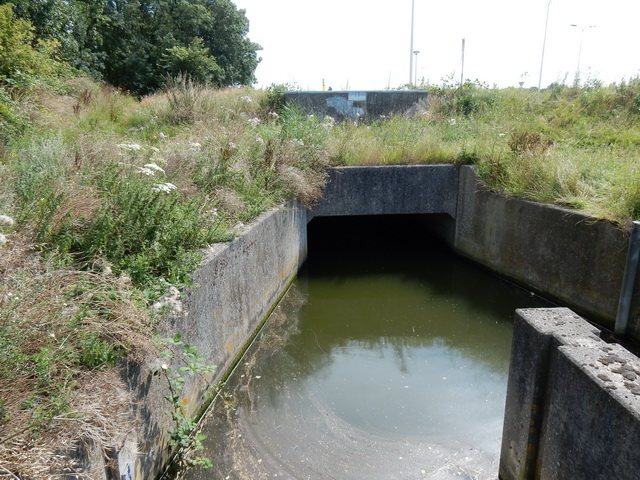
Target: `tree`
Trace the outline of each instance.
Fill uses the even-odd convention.
[[[35,36],[31,39],[32,47],[39,40],[57,43],[60,57],[74,67],[138,94],[146,94],[162,87],[168,75],[186,74],[197,80],[218,86],[249,85],[255,81],[254,73],[259,61],[256,51],[261,48],[247,38],[248,22],[244,10],[239,10],[230,0],[0,0],[0,5],[14,2],[16,16],[32,23]]]
[[[224,73],[215,60],[209,53],[208,49],[203,46],[203,41],[199,38],[195,38],[190,46],[186,47],[176,46],[169,48],[163,56],[163,70],[170,76],[177,77],[181,75],[188,74],[191,79],[199,83],[206,84],[206,83],[219,84],[223,84]]]
[[[6,85],[10,87],[25,88],[42,77],[55,76],[63,72],[66,66],[55,59],[55,52],[58,45],[55,41],[36,40],[33,30],[33,26],[26,20],[15,18],[11,4],[0,5],[0,86]]]
[[[0,4],[13,4],[15,15],[19,18],[29,21],[33,27],[35,39],[47,42],[56,42],[59,46],[58,53],[61,59],[78,69],[99,77],[103,66],[102,60],[104,56],[101,47],[100,25],[103,18],[103,0],[0,0]]]

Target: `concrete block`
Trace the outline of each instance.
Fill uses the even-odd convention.
[[[594,480],[637,480],[640,469],[640,383],[640,363],[637,358],[620,346],[602,342],[597,348],[580,346],[561,346],[554,352],[553,367],[550,373],[547,402],[537,462],[539,466],[537,478],[553,480],[587,479]]]
[[[635,479],[640,465],[640,454],[636,447],[640,438],[640,361],[632,354],[619,345],[605,343],[600,337],[597,329],[566,308],[551,309],[526,309],[516,311],[499,472],[501,480],[543,479],[548,480],[595,479]]]

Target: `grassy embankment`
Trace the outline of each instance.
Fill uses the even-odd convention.
[[[64,95],[45,90],[12,100],[12,114],[3,113],[5,144],[0,156],[0,321],[0,473],[45,478],[48,467],[55,466],[57,449],[87,437],[108,447],[117,443],[118,421],[111,413],[127,406],[127,396],[111,367],[119,357],[143,358],[156,348],[152,339],[156,308],[169,287],[184,287],[204,245],[230,238],[235,224],[249,221],[265,209],[294,196],[311,203],[321,194],[326,164],[473,163],[491,189],[535,200],[558,204],[626,225],[640,214],[640,80],[617,86],[579,89],[559,86],[541,92],[511,89],[495,90],[466,85],[462,88],[433,87],[430,103],[410,117],[399,116],[366,124],[336,124],[330,119],[315,118],[282,108],[277,95],[253,90],[208,90],[179,80],[166,92],[139,100],[78,78],[69,82]]]

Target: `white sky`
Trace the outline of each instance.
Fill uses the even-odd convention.
[[[277,82],[294,84],[305,90],[321,90],[323,80],[335,90],[370,90],[400,87],[409,81],[411,0],[382,1],[378,0],[233,0],[238,7],[244,9],[250,22],[249,38],[264,48],[258,54],[263,58],[256,71],[259,88]],[[414,50],[418,50],[417,77],[439,85],[443,78],[451,76],[456,83],[460,79],[462,38],[466,38],[464,77],[500,87],[515,86],[522,80],[525,87],[538,86],[548,0],[415,0]],[[542,88],[555,81],[573,82],[580,57],[581,79],[596,78],[608,83],[640,75],[640,0],[551,0],[542,79]]]

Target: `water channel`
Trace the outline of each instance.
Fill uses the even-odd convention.
[[[224,396],[209,413],[204,427],[206,453],[215,465],[211,470],[190,469],[183,475],[190,480],[211,479],[431,479],[496,479],[504,408],[513,315],[517,307],[549,306],[540,298],[453,254],[421,225],[425,218],[389,217],[315,219],[309,227],[309,257],[299,275],[227,383]]]

